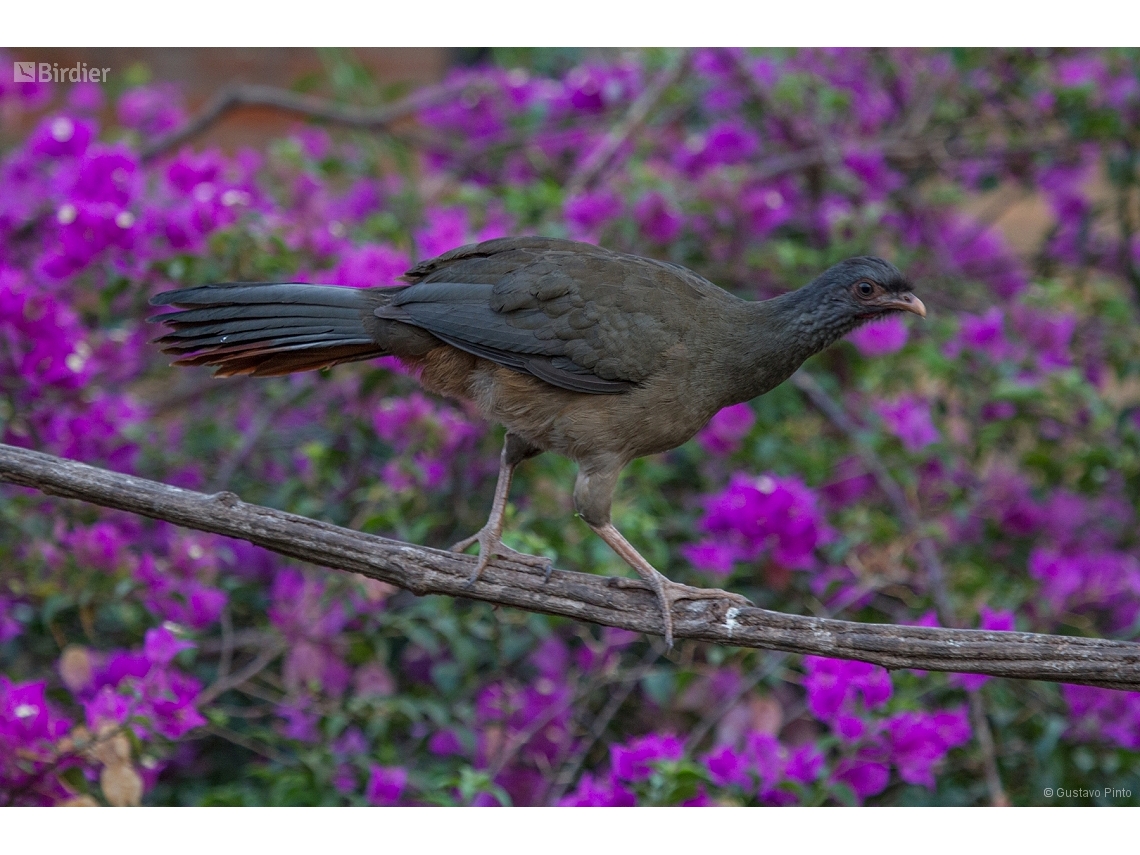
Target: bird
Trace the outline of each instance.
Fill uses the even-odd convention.
[[[803,362],[860,325],[902,311],[925,317],[926,309],[903,274],[887,260],[868,256],[847,258],[803,286],[762,302],[738,298],[684,266],[560,238],[506,237],[459,247],[411,267],[398,286],[362,288],[300,283],[220,283],[169,291],[151,298],[152,305],[177,308],[150,318],[169,327],[155,342],[180,365],[213,367],[216,376],[286,374],[394,355],[434,394],[473,403],[483,417],[506,428],[496,488],[486,525],[451,547],[454,552],[480,546],[472,584],[496,556],[550,571],[550,560],[517,552],[501,542],[510,486],[517,465],[543,452],[553,452],[578,463],[572,501],[578,514],[639,576],[656,596],[667,647],[673,647],[673,604],[685,600],[722,599],[736,605],[752,605],[740,594],[672,582],[649,563],[612,523],[611,508],[619,473],[634,459],[676,448],[694,436],[722,408],[760,396],[789,378]]]

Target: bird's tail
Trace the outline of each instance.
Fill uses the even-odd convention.
[[[179,355],[175,364],[215,366],[215,375],[278,375],[328,367],[336,364],[382,356],[389,352],[369,335],[364,322],[378,302],[370,290],[310,284],[252,284],[236,283],[200,286],[163,293],[151,299],[151,305],[179,307],[180,311],[153,316],[150,321],[166,323],[171,331],[155,340],[167,352]]]

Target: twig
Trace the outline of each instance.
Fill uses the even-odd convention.
[[[207,487],[213,491],[226,489],[236,472],[246,462],[257,446],[266,430],[277,421],[282,414],[295,406],[300,399],[311,392],[310,388],[302,387],[282,401],[273,406],[258,411],[249,429],[243,432],[240,442],[217,466]]]
[[[244,748],[282,766],[290,766],[294,763],[290,758],[268,745],[260,744],[242,734],[223,726],[215,724],[208,724],[204,729],[208,733]]]
[[[709,733],[738,703],[764,680],[776,672],[784,663],[786,656],[778,653],[769,653],[758,667],[754,668],[737,689],[713,711],[701,719],[686,738],[686,752],[693,752]]]
[[[547,792],[543,794],[539,802],[556,805],[576,778],[590,750],[603,735],[610,722],[618,712],[640,680],[653,668],[663,652],[658,645],[651,644],[634,670],[625,678],[595,719],[585,742],[575,751],[573,759],[568,763],[559,762],[561,767],[556,778]]]
[[[643,125],[666,91],[678,82],[688,67],[692,52],[686,49],[679,52],[665,69],[659,74],[630,106],[620,121],[614,125],[598,146],[594,148],[567,182],[565,194],[566,198],[572,198],[590,187],[602,174],[622,145]]]
[[[996,759],[996,750],[981,690],[973,690],[968,693],[969,711],[973,731],[981,749],[985,779],[992,806],[1010,806],[1011,803],[1004,789]]]
[[[904,527],[916,537],[920,559],[937,613],[944,626],[953,626],[953,611],[947,592],[942,564],[933,541],[922,533],[921,522],[902,490],[879,457],[860,437],[858,427],[842,407],[834,401],[811,375],[802,370],[793,375],[792,381],[829,420],[849,437],[857,452],[894,509]]]
[[[234,635],[229,603],[227,602],[220,615],[221,637],[221,652],[219,660],[216,683],[220,683],[229,677],[233,661],[234,645]]]
[[[422,595],[437,594],[467,598],[641,632],[661,635],[663,628],[654,593],[640,581],[555,570],[547,581],[540,570],[501,559],[492,562],[474,584],[468,582],[476,558],[404,543],[346,529],[305,517],[243,502],[231,492],[208,495],[0,443],[0,480],[225,536],[239,538],[287,556],[378,579]],[[708,642],[866,661],[886,667],[961,672],[1092,685],[1133,691],[1140,690],[1140,645],[1122,641],[1025,633],[861,623],[787,614],[756,608],[742,608],[712,599],[680,602],[674,609],[675,636]]]
[[[210,686],[202,691],[195,702],[197,706],[204,706],[231,689],[242,685],[262,671],[288,647],[284,640],[279,640],[264,649],[243,668],[233,674],[226,677],[220,677]]]
[[[525,727],[515,733],[498,754],[493,763],[489,764],[487,774],[490,779],[495,779],[506,766],[510,764],[525,746],[556,717],[576,703],[586,697],[602,684],[600,680],[595,679],[583,688],[569,694],[559,703],[548,708]]]
[[[895,510],[903,524],[918,539],[917,544],[928,587],[934,601],[941,625],[956,628],[958,622],[952,606],[944,572],[935,544],[931,538],[922,534],[921,521],[902,490],[879,457],[860,437],[856,426],[841,405],[833,400],[811,375],[801,371],[792,377],[795,384],[827,418],[848,436]],[[994,746],[983,699],[977,690],[970,690],[968,694],[973,730],[982,754],[991,804],[1007,804],[1008,800],[1001,782]]]
[[[19,783],[5,790],[0,790],[0,807],[14,805],[19,796],[30,791],[37,785],[67,762],[74,759],[79,759],[98,746],[113,739],[128,729],[125,723],[107,729],[77,743],[73,742],[71,737],[65,738],[69,746],[66,750],[61,751],[27,776]]]
[[[715,726],[747,695],[764,680],[776,672],[784,663],[787,657],[783,654],[771,653],[745,677],[740,686],[714,710],[702,718],[688,735],[686,739],[686,751],[692,753]],[[857,587],[837,602],[830,604],[820,615],[827,618],[840,613],[846,608],[863,597],[868,591]]]
[[[218,91],[197,114],[177,129],[142,146],[140,150],[141,159],[144,163],[154,160],[204,132],[233,110],[243,107],[268,107],[310,118],[359,129],[382,130],[422,109],[458,97],[472,88],[473,84],[465,81],[461,83],[447,83],[419,90],[404,99],[383,107],[371,109],[342,105],[320,98],[270,86],[247,84],[230,84]]]

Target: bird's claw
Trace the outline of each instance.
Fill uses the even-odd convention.
[[[671,650],[673,646],[673,631],[672,606],[677,602],[684,600],[717,600],[728,601],[737,606],[752,607],[753,603],[742,595],[716,588],[703,588],[690,586],[674,582],[659,574],[660,587],[656,587],[656,593],[663,613],[666,647]]]
[[[544,571],[544,581],[548,581],[553,569],[553,564],[550,558],[522,553],[502,543],[501,536],[485,527],[478,532],[452,545],[450,551],[460,553],[476,543],[480,545],[478,562],[465,587],[470,588],[480,577],[483,571],[496,556]]]
[[[689,586],[669,581],[666,586],[670,603],[674,603],[683,600],[695,600],[702,599],[725,600],[730,601],[737,605],[745,607],[753,607],[754,603],[746,597],[740,594],[716,588],[705,588]]]

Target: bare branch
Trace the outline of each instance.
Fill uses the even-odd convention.
[[[973,733],[979,744],[982,756],[984,774],[991,805],[997,807],[1009,807],[1011,803],[1002,783],[997,762],[997,754],[984,700],[980,688],[968,691],[969,714]]]
[[[359,129],[383,130],[425,108],[463,95],[474,88],[472,83],[464,81],[460,83],[448,83],[421,89],[404,99],[384,107],[372,109],[343,105],[320,98],[270,86],[246,84],[230,84],[218,91],[197,114],[180,127],[142,146],[139,154],[144,163],[155,159],[206,131],[229,113],[241,107],[267,107],[309,118]]]
[[[619,149],[648,119],[651,113],[667,90],[679,81],[688,67],[691,56],[691,50],[686,49],[681,51],[629,107],[625,115],[609,132],[599,145],[592,150],[566,184],[565,198],[572,198],[590,187],[602,174]]]
[[[921,520],[900,486],[877,454],[859,435],[856,425],[841,405],[832,399],[810,374],[799,370],[792,381],[834,425],[847,435],[905,527],[917,540],[919,556],[940,622],[946,627],[957,627],[959,623],[951,602],[945,575],[937,548],[932,538],[922,532]],[[993,738],[986,712],[985,701],[977,688],[967,691],[973,732],[979,745],[991,804],[998,805],[1009,804],[1001,781]]]
[[[663,653],[658,645],[651,645],[635,668],[621,682],[591,725],[584,741],[576,747],[571,757],[559,756],[556,762],[558,773],[549,784],[539,801],[543,804],[556,805],[575,781],[591,749],[602,737],[606,729],[640,681],[648,674]]]
[[[211,702],[229,690],[240,686],[257,675],[289,648],[285,640],[276,640],[260,651],[244,668],[233,674],[220,673],[215,683],[201,692],[196,701],[196,705],[200,707]]]
[[[663,634],[662,620],[653,593],[641,581],[556,570],[547,581],[540,570],[496,559],[472,586],[467,582],[476,558],[417,546],[345,529],[305,517],[243,502],[231,492],[208,495],[0,443],[0,480],[217,534],[242,539],[287,556],[378,579],[422,595],[435,594],[462,597],[651,634]],[[710,600],[686,601],[675,607],[675,636],[709,642],[866,661],[892,669],[911,668],[1085,684],[1133,691],[1140,690],[1140,645],[1121,641],[1024,633],[860,623],[787,614]]]
[[[949,599],[942,563],[932,539],[922,533],[922,523],[902,489],[877,454],[860,438],[858,428],[842,406],[833,400],[811,375],[802,370],[793,375],[792,382],[832,423],[848,436],[866,466],[894,509],[905,529],[916,537],[921,562],[929,589],[940,621],[946,626],[954,626],[953,609]]]

